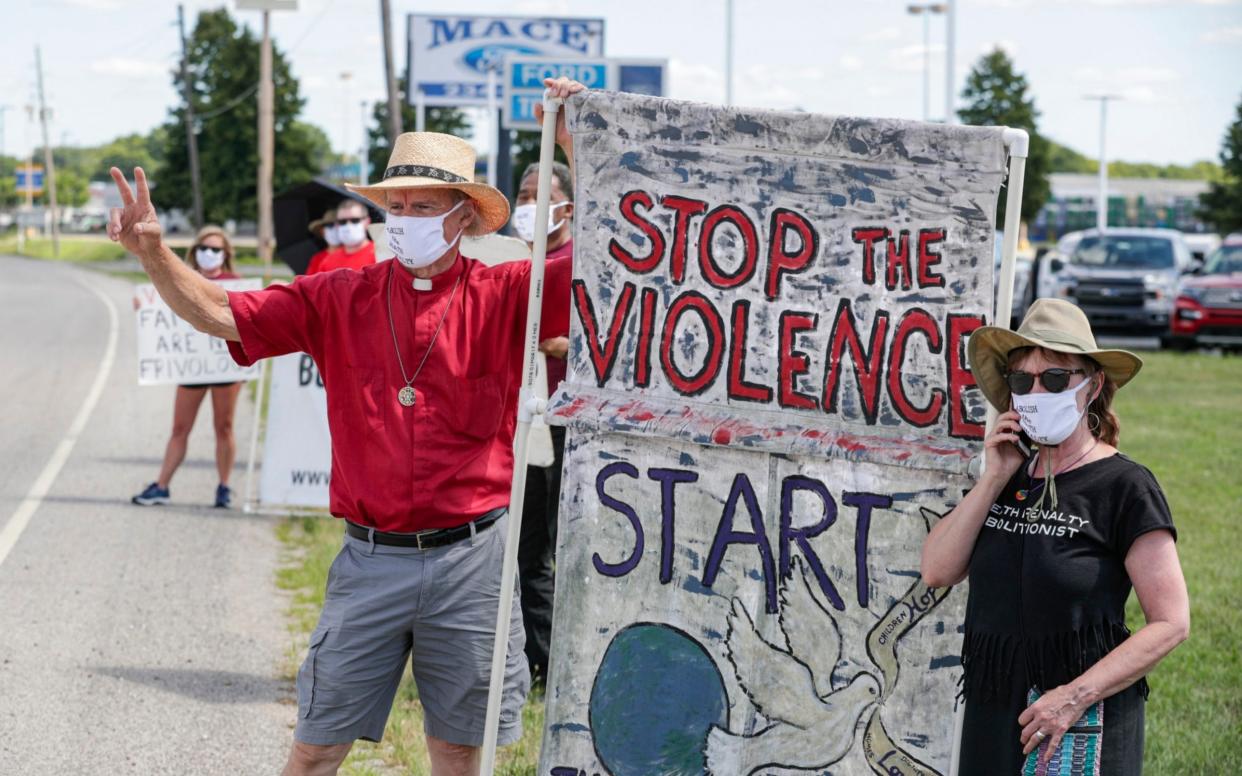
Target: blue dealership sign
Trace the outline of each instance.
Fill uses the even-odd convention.
[[[651,96],[664,96],[667,68],[667,60],[619,58],[558,57],[513,55],[506,58],[504,83],[503,114],[503,126],[509,129],[534,130],[538,128],[534,115],[534,106],[542,100],[545,78],[567,77],[582,83],[589,88],[631,92]]]
[[[484,105],[488,102],[487,85],[489,72],[495,72],[498,100],[503,96],[504,61],[515,56],[538,56],[559,60],[602,56],[604,49],[604,19],[590,18],[511,17],[429,15],[412,14],[408,18],[408,73],[411,86],[406,97],[413,104],[420,90],[427,105]]]

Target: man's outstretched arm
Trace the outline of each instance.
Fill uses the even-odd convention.
[[[137,256],[161,297],[177,315],[199,331],[227,340],[240,341],[240,336],[224,289],[193,270],[162,242],[162,229],[151,201],[145,174],[141,168],[135,168],[136,197],[118,167],[110,170],[124,206],[111,209],[108,231],[109,238]]]

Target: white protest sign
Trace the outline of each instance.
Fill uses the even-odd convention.
[[[259,376],[258,366],[239,367],[230,356],[225,340],[199,332],[178,317],[161,298],[152,284],[140,284],[135,288],[138,356],[138,385],[162,385],[166,384],[197,385],[254,380]],[[262,288],[259,279],[218,280],[219,285],[230,291],[247,291]]]
[[[537,55],[559,57],[599,57],[604,51],[604,20],[597,18],[565,18],[508,16],[427,15],[410,14],[408,18],[408,57],[411,86],[406,95],[412,105],[421,91],[426,105],[486,105],[488,101],[487,87],[489,70],[499,75],[506,55]],[[501,84],[497,78],[495,99],[501,98]]]
[[[574,136],[577,207],[569,377],[552,402],[552,421],[570,426],[565,454],[553,651],[540,773],[553,776],[679,774],[948,774],[966,591],[928,588],[919,577],[920,547],[931,525],[961,499],[982,434],[983,402],[965,362],[964,343],[991,307],[993,221],[1006,158],[1001,130],[735,109],[594,91],[567,104],[567,117]]]
[[[312,358],[305,353],[293,353],[272,359],[271,383],[258,498],[263,504],[328,508],[329,503],[329,486],[332,456],[327,414],[326,394],[322,378]]]

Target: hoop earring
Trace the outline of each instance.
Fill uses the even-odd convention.
[[[1088,425],[1089,431],[1093,434],[1099,430],[1101,423],[1100,417],[1095,412],[1088,412]],[[1090,422],[1093,417],[1096,423],[1093,426]]]

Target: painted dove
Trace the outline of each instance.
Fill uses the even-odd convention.
[[[728,620],[727,652],[742,690],[771,725],[751,735],[737,735],[715,726],[709,733],[706,749],[707,772],[716,776],[747,776],[764,767],[807,769],[823,768],[842,759],[852,746],[856,726],[866,708],[880,699],[880,684],[873,675],[861,671],[842,687],[834,689],[831,678],[841,651],[841,635],[831,614],[820,605],[812,593],[802,567],[783,587],[780,625],[789,649],[772,646],[757,633],[753,620],[743,604],[735,598]]]

